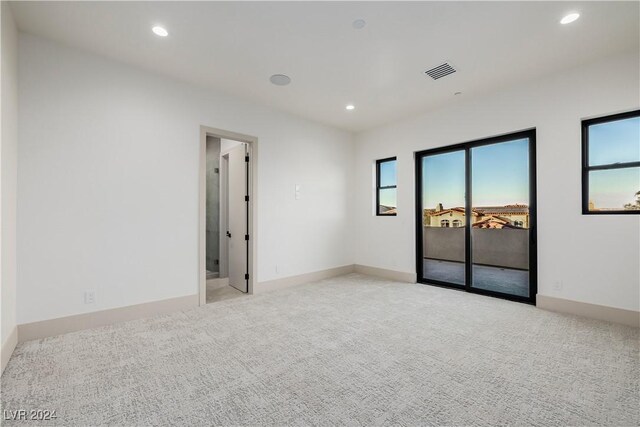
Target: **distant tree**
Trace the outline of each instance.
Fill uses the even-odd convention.
[[[640,191],[639,191],[635,193],[635,202],[626,204],[624,206],[625,209],[630,210],[640,210]]]

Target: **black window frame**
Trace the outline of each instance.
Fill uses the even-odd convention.
[[[380,190],[389,189],[396,189],[396,204],[397,202],[397,157],[390,157],[388,158],[376,160],[376,203],[375,212],[376,216],[389,217],[397,216],[397,205],[396,208],[396,213],[380,213]],[[396,161],[396,185],[388,186],[380,186],[380,172],[381,164],[391,161]]]
[[[636,117],[640,117],[640,110],[634,110],[632,111],[609,115],[582,121],[582,215],[640,215],[640,210],[627,210],[623,209],[617,210],[589,211],[589,172],[593,171],[602,170],[625,169],[629,168],[640,167],[640,161],[620,163],[619,162],[605,165],[589,166],[589,126],[622,120]]]

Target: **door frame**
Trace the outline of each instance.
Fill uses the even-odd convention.
[[[537,285],[537,194],[536,184],[537,180],[536,161],[536,128],[531,128],[503,135],[474,140],[458,144],[419,151],[414,153],[415,169],[415,204],[416,222],[415,226],[416,264],[416,278],[418,283],[444,287],[515,301],[536,305]],[[470,154],[472,148],[499,143],[523,138],[529,138],[529,219],[530,223],[529,232],[529,296],[525,297],[476,288],[472,287],[472,263],[467,261],[471,259],[471,211],[472,195]],[[433,280],[423,279],[423,218],[422,195],[422,158],[428,155],[441,154],[454,151],[464,151],[465,157],[465,284],[461,285]]]
[[[257,196],[258,184],[257,180],[258,150],[258,138],[253,136],[201,125],[200,132],[199,169],[198,248],[198,283],[199,305],[206,305],[206,137],[209,136],[246,143],[249,160],[249,166],[247,170],[247,192],[249,199],[247,206],[247,233],[249,237],[247,251],[247,270],[249,274],[247,286],[248,294],[253,294],[257,275]]]

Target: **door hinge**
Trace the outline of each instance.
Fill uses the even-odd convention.
[[[245,236],[245,240],[249,241],[247,240],[249,240],[249,236],[247,233]]]
[[[249,280],[249,275],[247,272],[245,275],[245,280]]]
[[[245,195],[245,201],[248,202],[249,200],[249,195]]]
[[[249,156],[245,156],[245,162],[249,162]]]

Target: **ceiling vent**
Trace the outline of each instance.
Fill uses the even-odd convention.
[[[424,72],[433,79],[436,80],[456,72],[456,70],[448,63],[444,63],[440,65],[428,70]]]

